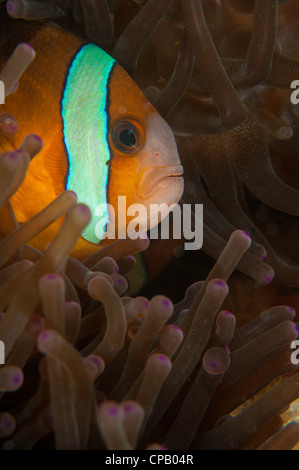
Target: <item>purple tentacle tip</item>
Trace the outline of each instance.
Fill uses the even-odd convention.
[[[223,313],[227,316],[232,317],[233,315],[230,311],[224,310]]]
[[[110,416],[116,416],[118,412],[117,407],[111,406],[110,408],[109,406],[108,412]]]
[[[9,158],[12,160],[16,160],[18,157],[18,152],[19,154],[18,150],[16,150],[9,153]]]
[[[226,285],[225,281],[221,280],[218,280],[214,281],[216,285],[220,287],[224,287]]]
[[[13,379],[13,383],[17,385],[21,383],[21,377],[18,373],[17,375],[14,375]]]
[[[46,277],[48,280],[56,280],[58,278],[57,274],[53,273],[49,273],[51,274],[47,274]]]
[[[158,356],[160,361],[164,361],[164,362],[167,360],[166,356],[162,355],[160,355]]]
[[[6,419],[4,420],[3,420],[1,424],[2,426],[5,430],[9,430],[12,426],[11,420],[10,419]]]
[[[8,1],[6,7],[8,12],[10,13],[12,12],[14,7],[11,1]]]
[[[168,299],[164,299],[162,300],[162,304],[165,308],[169,308],[171,304],[169,300]]]
[[[91,355],[91,359],[94,364],[98,366],[100,366],[102,363],[101,359],[97,356],[93,355],[92,357]]]
[[[245,231],[243,231],[243,233],[247,238],[251,239],[250,235]]]
[[[181,331],[181,329],[176,325],[171,325],[172,329],[173,329],[177,331]]]
[[[126,413],[130,413],[131,412],[133,407],[131,406],[133,405],[128,404],[124,406],[124,410]]]
[[[90,211],[88,207],[84,205],[82,205],[81,204],[80,209],[83,214],[88,214]]]
[[[39,339],[42,341],[43,341],[47,340],[49,336],[49,332],[48,331],[44,331],[39,335]]]
[[[30,49],[34,51],[34,48],[30,45],[32,44],[27,43],[26,44]],[[41,139],[40,138],[40,140],[41,140]]]

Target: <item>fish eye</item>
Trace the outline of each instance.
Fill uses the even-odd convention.
[[[111,134],[113,143],[116,148],[122,152],[128,154],[134,154],[140,150],[144,144],[144,139],[142,130],[140,129],[140,125],[136,123],[136,124],[130,121],[118,121],[114,126]]]

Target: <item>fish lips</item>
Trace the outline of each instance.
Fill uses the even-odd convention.
[[[161,166],[142,170],[136,184],[136,193],[139,199],[146,200],[153,198],[158,191],[168,191],[173,203],[178,202],[182,195],[184,183],[183,176],[183,166],[180,164],[174,164],[176,165]],[[171,197],[171,192],[174,191],[173,197]],[[161,203],[169,201],[160,200]]]

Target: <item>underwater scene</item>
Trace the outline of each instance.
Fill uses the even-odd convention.
[[[0,0],[0,450],[194,451],[199,450],[299,450],[299,340],[298,336],[299,278],[299,0]]]

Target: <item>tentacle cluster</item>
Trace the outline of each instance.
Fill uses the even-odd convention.
[[[234,228],[244,228],[254,239],[250,252],[254,258],[245,257],[240,270],[247,272],[252,263],[258,265],[258,259],[268,255],[268,260],[275,270],[277,281],[283,284],[298,286],[298,259],[291,260],[291,253],[278,254],[279,249],[267,235],[267,228],[263,230],[256,213],[252,211],[252,197],[261,208],[266,207],[298,218],[298,181],[293,173],[298,137],[298,109],[290,101],[290,85],[299,76],[296,0],[283,1],[275,0],[245,2],[241,0],[202,1],[156,0],[125,2],[121,0],[90,2],[60,0],[48,2],[22,0],[8,0],[7,9],[11,16],[26,18],[59,18],[70,23],[75,30],[85,33],[90,39],[107,48],[133,75],[171,125],[176,135],[181,156],[188,175],[184,202],[205,203],[206,213],[204,248],[211,256],[217,257],[219,242],[224,246]]]
[[[242,231],[234,232],[206,281],[191,286],[182,302],[175,306],[165,296],[156,296],[150,301],[142,297],[133,298],[125,296],[127,285],[125,274],[133,266],[131,254],[149,246],[146,240],[116,242],[81,263],[67,256],[91,217],[87,207],[76,203],[75,195],[67,191],[26,224],[9,233],[0,243],[1,256],[0,287],[1,311],[0,336],[5,346],[5,363],[0,369],[0,433],[3,449],[27,449],[48,447],[54,432],[56,449],[95,449],[128,450],[138,448],[158,449],[219,448],[239,448],[262,443],[273,435],[273,440],[267,445],[276,448],[294,447],[299,439],[295,422],[285,428],[279,411],[299,397],[297,366],[290,363],[290,343],[298,337],[298,331],[294,322],[295,310],[285,306],[272,308],[250,323],[235,332],[236,319],[233,313],[220,309],[229,289],[226,281],[250,245],[250,238]],[[60,216],[62,212],[67,212],[65,223],[45,253],[40,253],[25,244],[28,238]],[[0,155],[0,169],[21,167],[22,151]],[[280,375],[280,382],[247,408],[243,403]],[[245,408],[223,421],[218,420],[237,409],[241,404]],[[6,179],[6,187],[13,184]],[[291,433],[291,440],[284,438]]]
[[[252,197],[261,207],[268,207],[297,218],[299,201],[297,178],[292,174],[298,139],[298,109],[290,101],[290,86],[299,74],[299,64],[297,58],[297,24],[296,1],[262,0],[247,2],[240,0],[203,1],[155,0],[125,2],[121,0],[89,2],[60,0],[48,2],[21,0],[8,0],[7,10],[11,16],[25,18],[56,18],[66,21],[78,31],[104,47],[131,72],[160,112],[167,118],[175,133],[182,160],[188,176],[184,201],[190,203],[204,203],[206,208],[204,250],[213,257],[218,257],[217,246],[224,246],[234,228],[244,228],[253,238],[253,245],[250,251],[254,258],[246,257],[239,269],[247,274],[253,263],[258,270],[259,259],[266,257],[275,270],[276,280],[282,284],[297,286],[299,281],[297,259],[291,261],[292,253],[278,254],[277,248],[259,222],[256,212],[251,210]]]
[[[291,449],[299,440],[298,423],[281,414],[299,395],[298,367],[290,361],[290,345],[298,336],[294,310],[287,306],[273,307],[242,328],[236,329],[236,316],[221,308],[229,290],[227,282],[236,266],[265,284],[274,277],[271,268],[262,261],[266,251],[258,244],[252,244],[248,233],[233,228],[239,225],[253,227],[245,210],[244,186],[253,190],[257,179],[263,185],[263,176],[259,176],[256,159],[248,160],[251,150],[260,148],[252,137],[253,132],[266,154],[262,162],[265,173],[271,172],[269,158],[269,132],[258,120],[236,89],[211,37],[207,22],[208,10],[204,2],[181,2],[186,27],[173,77],[180,75],[177,71],[186,70],[185,85],[178,85],[175,78],[169,82],[181,98],[185,86],[192,85],[193,62],[197,64],[214,102],[197,97],[198,104],[212,111],[210,123],[214,126],[213,142],[217,168],[203,157],[198,164],[195,152],[193,159],[201,177],[192,180],[192,165],[187,165],[191,183],[211,209],[207,231],[217,260],[207,279],[190,287],[185,298],[175,306],[165,296],[157,296],[149,300],[142,297],[133,298],[125,295],[128,286],[126,275],[135,265],[131,255],[148,248],[148,240],[124,240],[108,246],[81,263],[68,256],[91,217],[89,208],[77,202],[75,193],[66,191],[35,217],[18,228],[9,200],[23,181],[30,161],[41,148],[42,143],[38,136],[29,135],[20,148],[0,155],[0,338],[5,346],[5,364],[0,367],[0,435],[3,449],[26,449],[51,446],[53,434],[57,449],[190,449]],[[271,67],[254,54],[254,43],[262,31],[256,14],[253,33],[250,29],[249,47],[237,77],[241,85],[256,87],[261,79],[253,74],[255,60],[263,63],[263,80]],[[18,49],[0,76],[9,92],[15,91],[20,76],[35,54],[23,44],[22,55]],[[26,244],[60,216],[66,216],[60,231],[43,254]],[[146,11],[153,21],[148,22],[148,37],[163,15],[172,13],[172,20],[179,22],[169,3],[160,1],[159,16],[150,15],[157,2],[149,0],[140,11],[141,16]],[[44,16],[58,16],[55,5],[65,13],[70,14],[68,2],[38,2]],[[277,271],[282,281],[292,283],[298,269],[277,261],[273,252],[272,262],[277,262]],[[10,0],[6,5],[26,10],[11,10],[10,14],[31,16],[29,8],[34,2]],[[249,3],[236,0],[227,5],[229,14],[242,14],[250,7]],[[89,1],[86,11],[81,7],[71,11],[81,23],[89,18],[95,4]],[[266,118],[268,128],[275,124],[278,135],[286,137],[287,128],[280,133],[277,121],[257,106],[255,114]],[[115,46],[121,57],[124,38],[130,39],[135,26],[132,22],[123,31]],[[273,32],[278,2],[268,1],[272,6],[266,29]],[[212,186],[214,173],[216,178],[218,171],[226,175],[230,187]],[[161,98],[166,114],[168,105],[175,112],[175,104],[166,88]],[[96,2],[115,11],[122,7],[122,1]],[[6,117],[0,116],[1,133],[15,132],[13,123],[5,129]],[[204,154],[210,135],[195,137]],[[214,58],[219,75],[212,80],[210,57]],[[273,206],[285,209],[280,199],[273,194]],[[196,54],[194,43],[201,50],[205,41],[208,53]],[[192,149],[194,138],[186,140],[181,132],[179,138]],[[258,195],[263,201],[267,196],[263,187],[258,187]],[[273,42],[266,42],[263,54],[273,50]],[[226,93],[219,93],[219,78],[224,81]],[[264,89],[256,92],[266,103]],[[241,150],[229,153],[238,141]],[[140,52],[144,44],[143,32],[140,37]],[[261,12],[258,0],[254,10]],[[226,2],[216,2],[223,9]],[[288,212],[295,212],[290,202]],[[139,54],[133,56],[133,67]],[[217,228],[214,214],[219,216]],[[229,154],[229,164],[223,163]],[[195,197],[188,191],[186,197]]]

